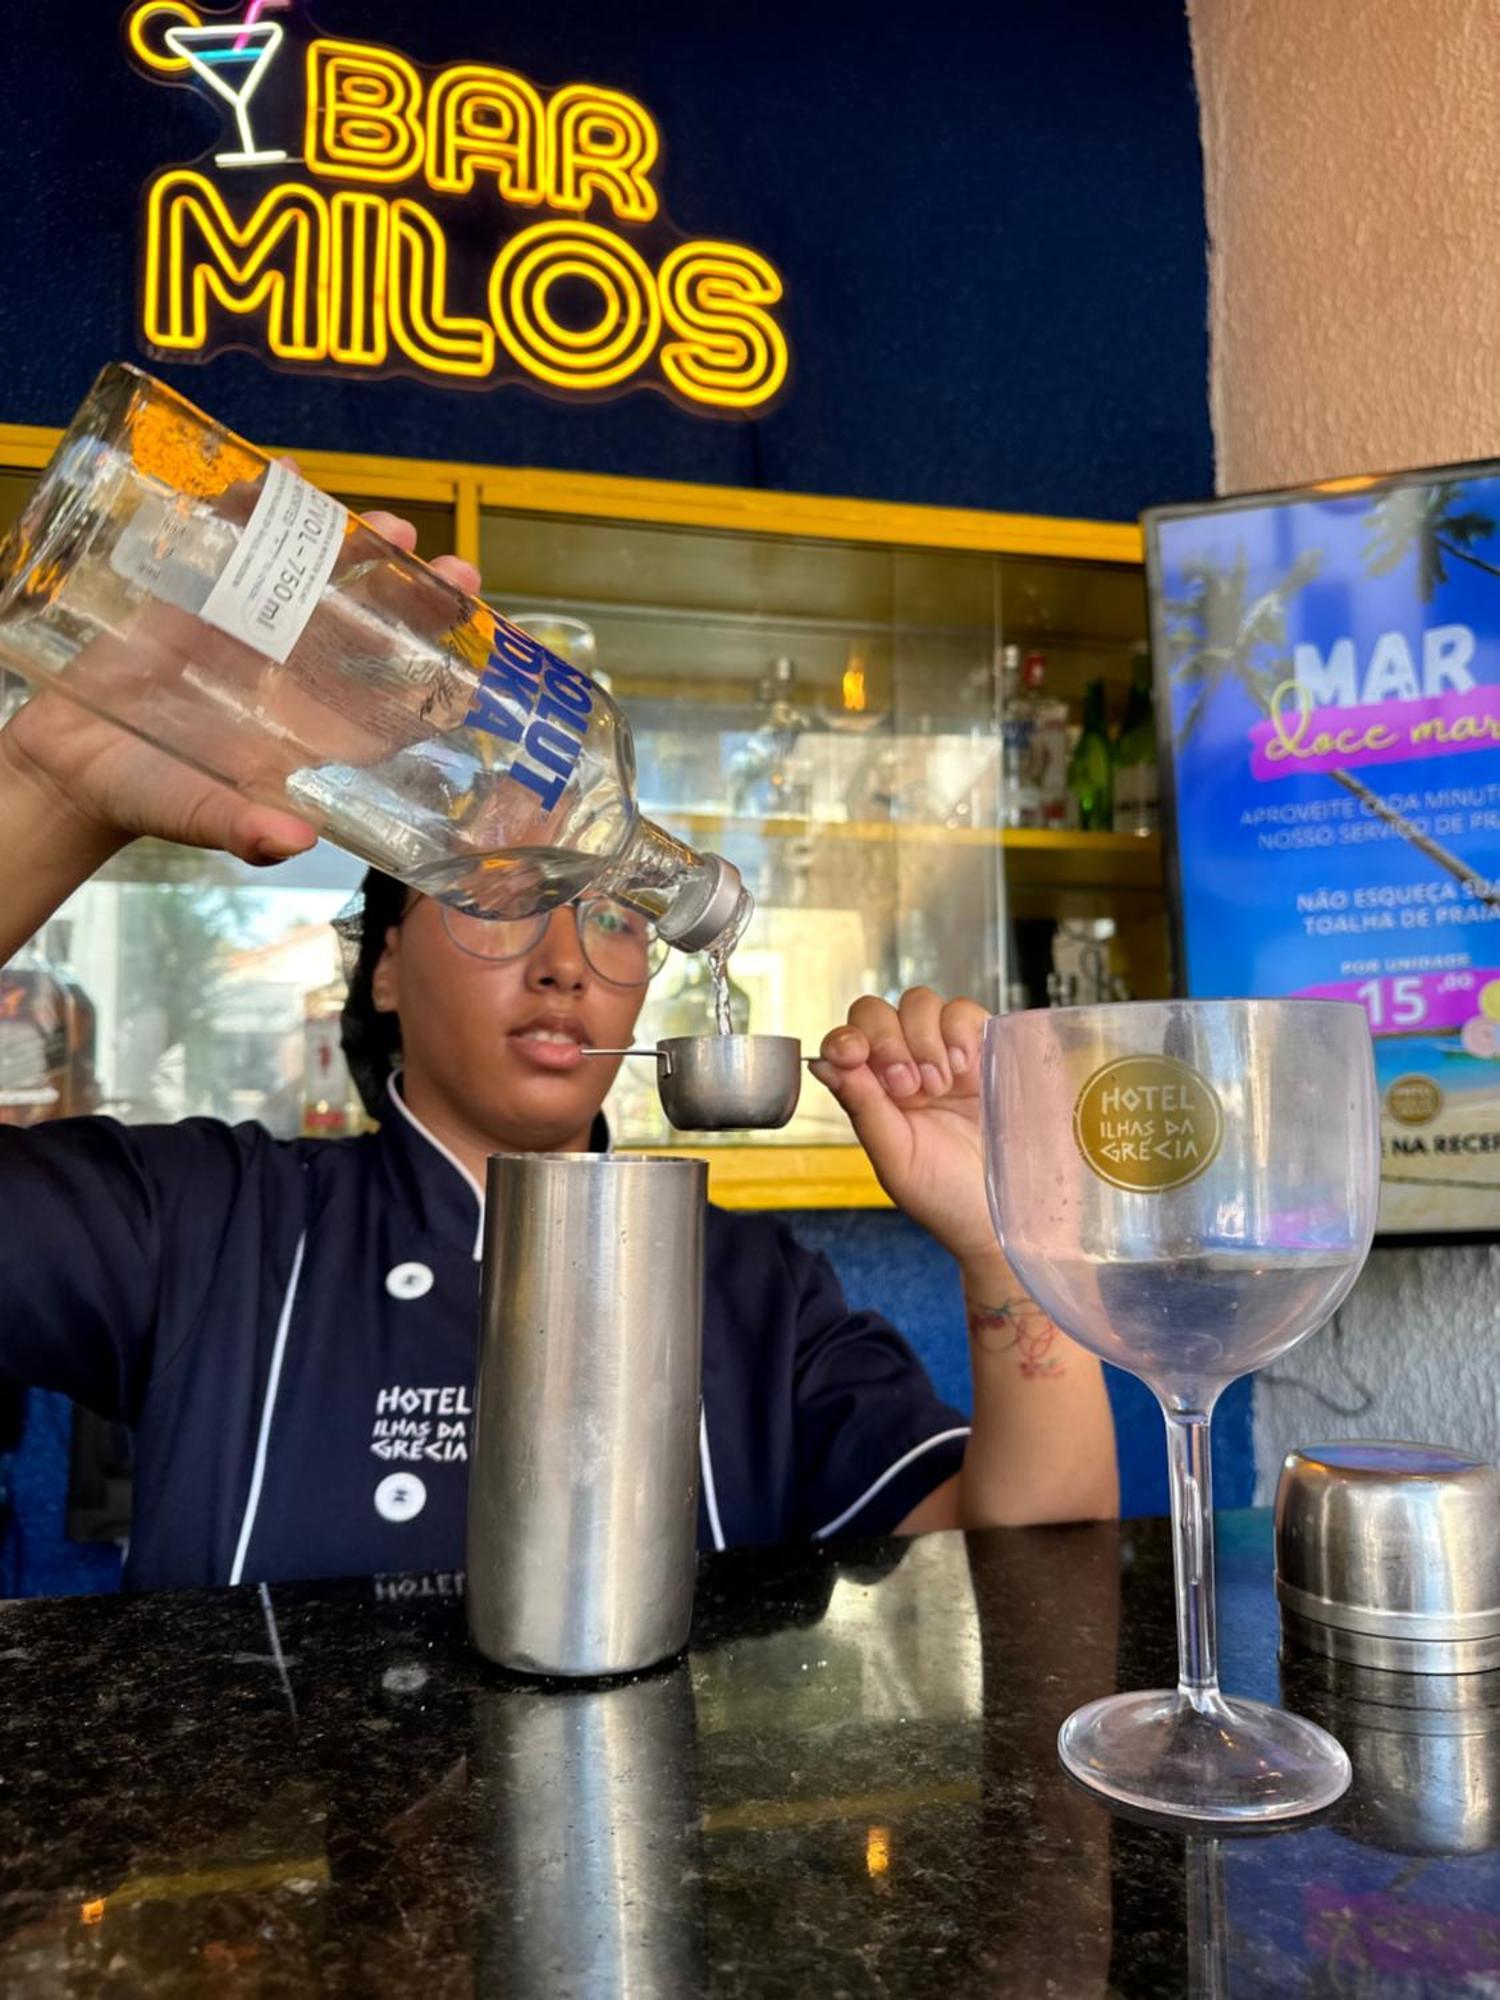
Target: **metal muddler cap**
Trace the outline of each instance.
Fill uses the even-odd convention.
[[[1275,1502],[1276,1585],[1285,1636],[1297,1645],[1364,1667],[1418,1674],[1464,1674],[1500,1667],[1500,1468],[1450,1448],[1402,1442],[1353,1441],[1306,1446],[1287,1454]]]
[[[673,908],[658,921],[658,933],[674,946],[686,952],[699,951],[710,945],[730,927],[746,893],[739,871],[723,857],[714,853],[705,853],[701,858],[706,863],[702,898],[679,897]]]

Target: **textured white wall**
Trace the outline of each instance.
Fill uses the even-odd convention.
[[[1271,1502],[1284,1453],[1293,1446],[1336,1438],[1402,1438],[1452,1445],[1491,1459],[1500,1459],[1500,1248],[1467,1246],[1449,1249],[1376,1251],[1345,1307],[1329,1325],[1253,1380],[1253,1418],[1257,1502]]]
[[[1500,8],[1494,0],[1188,0],[1201,111],[1210,256],[1211,404],[1222,493],[1359,473],[1500,455]]]
[[[1210,256],[1211,402],[1220,492],[1231,493],[1356,473],[1500,456],[1500,4],[1495,0],[1188,0],[1202,120]],[[1500,1459],[1500,1249],[1379,1252],[1337,1321],[1255,1381],[1257,1499],[1270,1499],[1283,1452],[1294,1444],[1337,1436],[1404,1437],[1451,1443]]]

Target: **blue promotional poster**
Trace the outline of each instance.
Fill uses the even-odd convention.
[[[1292,492],[1146,516],[1159,711],[1170,740],[1169,789],[1175,816],[1184,988],[1192,997],[1300,995],[1361,1003],[1375,1038],[1383,1133],[1382,1231],[1419,1234],[1500,1229],[1500,465],[1488,464]]]

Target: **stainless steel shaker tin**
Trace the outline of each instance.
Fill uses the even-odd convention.
[[[1275,1504],[1276,1584],[1285,1635],[1292,1643],[1354,1665],[1407,1674],[1470,1674],[1500,1667],[1500,1468],[1446,1447],[1391,1441],[1351,1441],[1306,1446],[1287,1454]]]
[[[688,1640],[695,1573],[706,1162],[623,1155],[496,1155],[489,1160],[475,1441],[469,1480],[467,1611],[472,1639],[484,1655],[513,1670],[543,1675],[606,1676],[639,1670],[674,1655]]]

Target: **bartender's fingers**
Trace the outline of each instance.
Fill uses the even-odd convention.
[[[439,575],[469,595],[478,595],[481,587],[481,576],[478,568],[464,559],[452,554],[446,554],[435,557],[429,566]]]
[[[901,997],[898,1012],[900,1028],[910,1054],[916,1064],[924,1093],[934,1098],[946,1095],[951,1087],[952,1076],[942,1030],[943,1000],[931,987],[921,986],[907,990]]]
[[[406,552],[414,554],[417,540],[415,527],[408,520],[383,510],[372,510],[363,517],[374,530]],[[455,555],[445,554],[434,559],[430,567],[458,588],[474,595],[479,591],[481,582],[480,573],[474,565]]]
[[[396,546],[409,553],[415,551],[417,536],[415,526],[405,519],[387,511],[376,509],[365,513],[364,518],[370,527]]]
[[[913,1146],[906,1104],[892,1095],[887,1081],[871,1067],[872,1043],[863,1029],[847,1024],[825,1035],[819,1057],[810,1064],[810,1073],[830,1091],[850,1119],[859,1140],[869,1154],[883,1180],[888,1171],[899,1173]]]
[[[901,1019],[894,1006],[874,996],[864,996],[851,1006],[847,1024],[824,1037],[821,1058],[847,1081],[858,1072],[867,1069],[871,1077],[890,1097],[903,1102],[920,1096],[924,1084],[903,1032]]]
[[[308,850],[317,842],[317,832],[311,825],[290,814],[271,808],[255,806],[246,811],[243,801],[235,794],[224,803],[225,832],[221,838],[205,837],[197,843],[209,847],[222,847],[254,866],[269,866]]]
[[[924,1083],[903,1032],[901,1018],[896,1008],[877,996],[867,995],[858,999],[849,1009],[848,1026],[863,1035],[868,1045],[868,1065],[890,1095],[901,1102],[920,1096]]]
[[[980,1004],[970,999],[960,997],[949,1001],[942,1007],[941,1032],[956,1095],[975,1095],[979,1091],[980,1061],[983,1032],[990,1015]]]
[[[163,826],[170,838],[188,844],[227,852],[254,866],[268,866],[310,849],[318,839],[315,828],[288,812],[246,801],[234,788],[219,781],[166,768],[155,796],[170,808],[170,818],[163,814]],[[142,831],[149,830],[153,821],[143,818]]]

